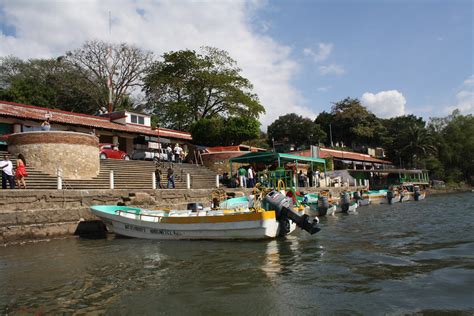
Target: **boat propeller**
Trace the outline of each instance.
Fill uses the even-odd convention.
[[[264,199],[264,208],[267,210],[275,210],[276,214],[276,218],[280,223],[285,222],[289,220],[293,221],[297,226],[311,234],[314,234],[320,231],[319,225],[319,220],[317,219],[310,221],[309,216],[305,214],[301,215],[291,209],[293,204],[291,199],[279,192],[274,190],[267,194]]]

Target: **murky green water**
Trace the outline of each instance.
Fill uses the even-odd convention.
[[[425,201],[400,204],[364,207],[355,215],[339,215],[321,220],[322,231],[312,237],[302,232],[284,239],[258,242],[162,241],[111,238],[100,240],[67,239],[0,248],[0,314],[43,313],[47,314],[98,313],[117,315],[191,314],[198,315],[292,315],[338,314],[391,315],[418,313],[433,314],[440,312],[471,315],[474,310],[474,193],[427,197]]]

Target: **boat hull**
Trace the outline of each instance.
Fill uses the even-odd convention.
[[[309,207],[305,208],[305,214],[312,218],[317,217],[327,216],[330,215],[334,215],[334,212],[335,214],[337,208],[336,205],[330,205],[330,206],[325,213],[320,212],[318,209],[317,203],[312,203],[314,204],[310,204]]]
[[[104,222],[110,232],[128,237],[165,240],[194,239],[259,239],[274,238],[279,235],[280,229],[280,223],[276,220],[274,211],[269,211],[258,213],[254,212],[250,213],[234,215],[200,216],[184,217],[161,217],[132,214],[127,214],[123,216],[100,211],[95,207],[91,207],[92,212]],[[296,227],[295,223],[290,223],[290,234]]]
[[[347,211],[346,213],[355,213],[358,207],[358,203],[356,202],[352,202],[349,206]],[[335,211],[337,213],[344,213],[342,210],[342,207],[339,205],[338,205]]]

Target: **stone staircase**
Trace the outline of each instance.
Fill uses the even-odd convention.
[[[155,163],[150,161],[124,160],[106,159],[108,160],[101,160],[100,172],[97,177],[89,180],[75,180],[63,179],[63,189],[109,189],[109,183],[110,171],[113,170],[114,174],[114,185],[115,189],[127,189],[131,190],[140,189],[152,189],[152,174],[155,169]],[[212,171],[202,166],[182,163],[184,164],[173,164],[176,188],[181,189],[186,189],[186,174],[189,173],[191,180],[191,188],[208,189],[215,187],[216,178],[216,174]],[[31,167],[27,166],[27,171],[29,175],[27,179],[27,189],[57,189],[57,177],[46,174]],[[169,163],[161,163],[159,165],[162,172],[161,183],[164,188],[167,183],[166,176]],[[0,152],[0,156],[3,160],[2,152]]]

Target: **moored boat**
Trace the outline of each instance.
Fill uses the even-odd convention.
[[[108,230],[117,234],[131,237],[151,239],[258,239],[273,238],[290,234],[298,226],[312,234],[319,232],[318,220],[309,221],[308,216],[303,214],[303,211],[297,212],[291,209],[288,198],[277,192],[271,192],[265,197],[265,201],[269,208],[256,210],[252,209],[218,210],[205,209],[196,211],[190,210],[151,210],[122,206],[92,206],[90,211],[104,222]]]
[[[384,189],[380,190],[371,190],[367,191],[362,194],[362,198],[365,200],[368,200],[370,204],[384,204],[388,203],[387,198],[387,194],[388,190],[387,189]]]
[[[109,231],[117,234],[131,237],[153,239],[249,239],[272,238],[278,236],[280,228],[274,211],[253,212],[249,211],[219,211],[206,210],[195,212],[188,210],[161,211],[119,206],[91,206],[92,213],[102,219]],[[297,226],[293,224],[289,226],[290,234]]]
[[[335,213],[355,213],[359,205],[358,202],[354,201],[351,201],[348,206],[348,207],[343,209],[342,205],[337,205],[339,206],[335,207]]]

